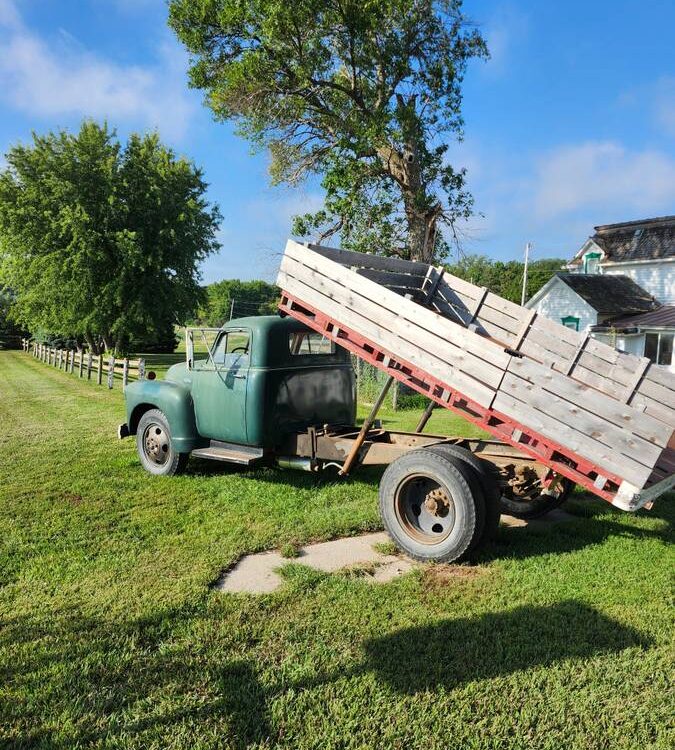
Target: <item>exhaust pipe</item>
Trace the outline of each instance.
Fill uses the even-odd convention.
[[[318,471],[319,467],[316,461],[310,459],[312,458],[291,456],[283,457],[283,456],[276,459],[277,466],[284,469],[293,469],[312,472]]]

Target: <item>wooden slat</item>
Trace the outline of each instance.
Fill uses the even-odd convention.
[[[524,402],[518,400],[508,393],[499,392],[494,400],[494,408],[504,414],[511,415],[519,421],[548,438],[562,444],[575,453],[592,459],[593,463],[609,472],[617,475],[640,487],[644,485],[651,473],[649,469],[627,462],[613,450],[604,446],[556,419],[546,415]]]
[[[651,365],[645,374],[645,379],[664,386],[670,389],[674,389],[675,374],[668,369],[657,365]]]
[[[409,300],[402,299],[389,292],[378,287],[379,293],[376,301],[327,277],[289,257],[282,264],[282,269],[295,278],[299,277],[311,287],[315,285],[325,293],[386,329],[390,330],[414,344],[420,343],[420,337],[424,337],[433,351],[443,351],[449,357],[448,361],[480,380],[492,384],[498,383],[508,363],[508,355],[488,341],[460,327],[449,322]],[[474,353],[465,343],[468,336],[473,336],[480,342],[481,348]],[[418,318],[410,320],[405,313]]]
[[[675,392],[669,388],[659,384],[652,380],[643,380],[637,392],[641,394],[655,400],[671,409],[675,409]]]
[[[547,416],[557,420],[597,442],[615,451],[618,457],[622,453],[626,461],[649,469],[654,466],[665,447],[650,442],[608,422],[596,415],[584,411],[562,398],[542,388],[511,373],[506,373],[503,383],[502,390]]]
[[[359,269],[356,273],[381,285],[388,287],[403,287],[417,290],[421,290],[426,277],[419,274],[414,275],[410,274],[392,272],[375,270],[374,269]]]
[[[626,404],[622,404],[592,388],[568,378],[552,369],[543,367],[529,360],[513,358],[507,371],[553,395],[566,400],[575,409],[582,408],[584,413],[601,419],[601,423],[589,425],[589,430],[599,430],[604,425],[609,429],[612,424],[629,434],[638,436],[649,443],[663,448],[667,446],[670,436],[660,421]],[[570,416],[577,418],[577,412],[570,412]],[[631,451],[637,447],[631,445]]]

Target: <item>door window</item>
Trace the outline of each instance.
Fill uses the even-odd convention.
[[[227,369],[240,369],[248,367],[249,361],[250,336],[248,332],[235,330],[223,333],[217,342],[212,353],[213,359],[217,367]]]

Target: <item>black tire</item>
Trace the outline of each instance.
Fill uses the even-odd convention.
[[[450,457],[455,457],[463,462],[472,469],[482,490],[485,508],[485,519],[483,533],[479,543],[493,539],[498,529],[502,510],[500,501],[501,495],[494,468],[488,462],[481,459],[469,450],[463,447],[448,443],[442,443],[436,445],[428,446],[428,449]]]
[[[479,484],[473,481],[474,489],[465,477],[466,473],[455,460],[427,449],[418,449],[405,454],[388,466],[383,475],[379,487],[380,512],[384,526],[392,540],[405,554],[418,561],[453,562],[466,557],[480,538],[482,532],[484,508]]]
[[[151,474],[165,476],[170,476],[180,473],[186,466],[189,454],[185,453],[178,453],[172,443],[170,429],[167,418],[160,409],[151,409],[143,414],[137,427],[136,438],[137,451],[143,468]]]
[[[560,492],[555,495],[541,494],[537,497],[530,500],[518,500],[502,495],[501,502],[502,513],[518,518],[526,520],[531,520],[544,516],[552,510],[561,506],[569,496],[574,489],[575,485],[572,481],[564,477],[560,481]]]

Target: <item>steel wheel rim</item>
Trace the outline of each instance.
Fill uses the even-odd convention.
[[[455,525],[456,514],[452,497],[442,485],[434,479],[424,474],[417,474],[405,478],[396,489],[394,500],[394,510],[399,523],[410,537],[426,545],[437,545],[449,537]]]
[[[170,450],[170,441],[168,433],[162,425],[158,423],[151,423],[145,429],[143,435],[143,448],[146,458],[153,464],[157,466],[163,466],[169,460]]]

